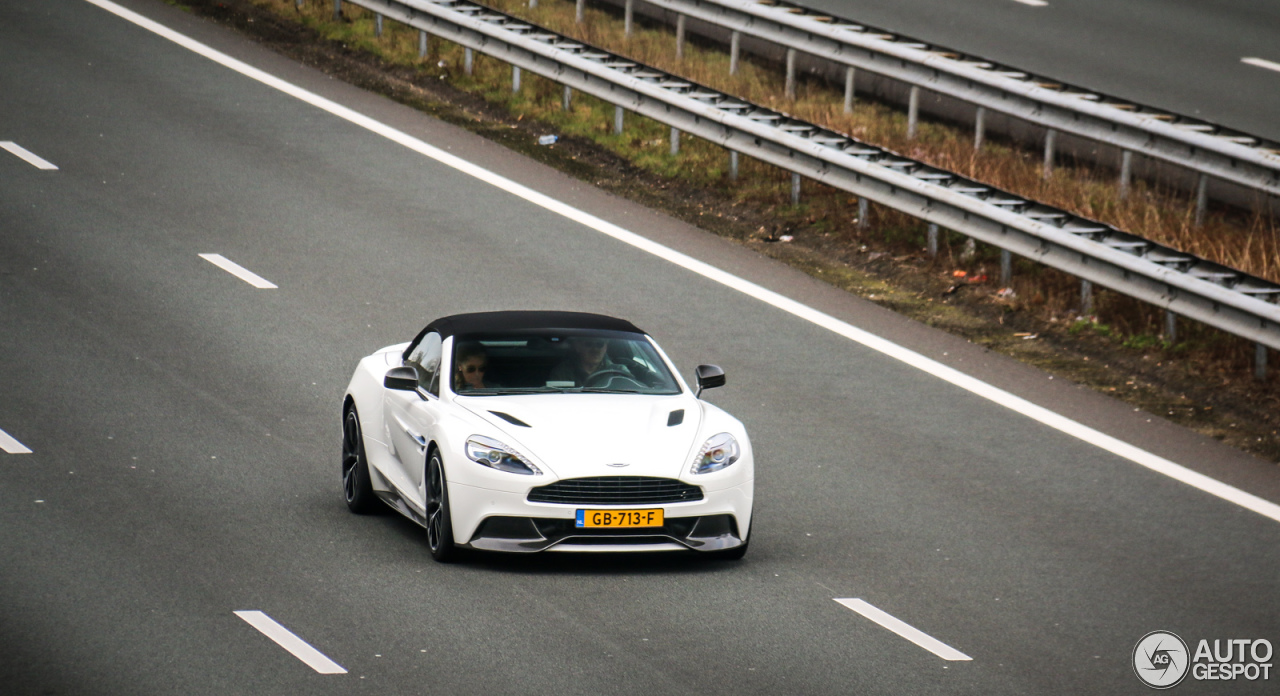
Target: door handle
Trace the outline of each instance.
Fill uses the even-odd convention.
[[[397,415],[396,414],[395,418],[400,427],[405,431],[418,446],[424,452],[428,444],[426,438],[416,432]]]

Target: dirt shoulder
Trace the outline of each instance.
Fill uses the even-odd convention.
[[[999,295],[980,265],[958,278],[950,264],[878,239],[874,228],[854,238],[828,232],[820,222],[782,227],[768,207],[730,202],[714,191],[694,190],[637,167],[587,139],[565,136],[552,148],[537,146],[537,136],[551,131],[548,125],[516,117],[478,96],[455,88],[437,75],[389,64],[377,57],[324,38],[247,0],[164,0],[197,15],[232,28],[271,49],[366,90],[376,92],[478,134],[586,182],[742,244],[909,317],[1115,397],[1147,411],[1280,464],[1280,365],[1273,365],[1266,381],[1255,380],[1245,361],[1210,361],[1158,346],[1127,346],[1107,335],[1106,327],[1063,317],[1052,317]]]

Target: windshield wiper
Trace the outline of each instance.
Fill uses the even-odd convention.
[[[587,393],[623,394],[641,394],[648,393],[635,390],[602,388],[603,387],[583,387],[580,392]]]
[[[497,388],[471,389],[460,393],[461,396],[480,396],[503,395],[540,394],[551,393],[559,393],[563,391],[562,389],[553,387],[530,387],[528,388]]]

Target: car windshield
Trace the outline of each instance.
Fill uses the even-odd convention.
[[[470,396],[551,393],[679,394],[680,387],[651,343],[642,334],[592,330],[540,330],[509,333],[454,336],[452,389],[457,393]]]

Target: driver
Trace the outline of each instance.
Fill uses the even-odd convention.
[[[570,337],[568,340],[571,354],[553,369],[546,379],[550,382],[573,382],[576,387],[586,386],[592,375],[606,371],[614,371],[630,377],[632,373],[625,365],[611,361],[607,353],[607,339],[596,337]]]
[[[468,342],[460,345],[455,352],[455,363],[456,367],[453,384],[454,391],[459,393],[467,390],[491,388],[495,386],[492,382],[486,382],[485,375],[488,363],[487,354],[483,345],[478,343]]]

